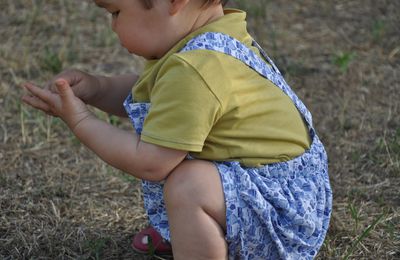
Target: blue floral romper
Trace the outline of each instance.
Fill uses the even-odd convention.
[[[332,195],[328,175],[327,154],[312,125],[311,114],[286,83],[276,66],[255,41],[254,44],[271,66],[243,44],[230,36],[220,33],[208,32],[195,37],[188,42],[181,52],[203,49],[220,52],[230,55],[240,60],[272,82],[291,98],[307,124],[312,142],[311,147],[303,154],[289,161],[269,164],[259,168],[242,167],[238,162],[214,162],[219,171],[225,196],[227,229],[226,234],[229,259],[311,259],[315,257],[323,242],[328,229],[332,205]],[[144,204],[151,224],[156,228],[165,239],[170,240],[168,220],[163,199],[163,183],[143,181]],[[134,103],[130,94],[125,101],[124,106],[138,134],[141,134],[144,120],[150,107],[150,103]]]

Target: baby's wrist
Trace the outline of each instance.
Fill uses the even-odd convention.
[[[72,131],[76,136],[80,128],[83,124],[86,121],[92,118],[94,118],[94,115],[88,110],[83,112],[79,115],[79,116],[70,122],[67,122],[67,124],[71,131]]]

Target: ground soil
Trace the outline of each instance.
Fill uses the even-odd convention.
[[[108,75],[133,71],[140,72],[143,63],[141,59],[130,55],[120,46],[108,25],[110,17],[90,1],[78,1],[52,0],[46,1],[0,0],[0,135],[0,259],[158,259],[154,256],[140,256],[130,249],[131,236],[148,224],[142,205],[140,182],[104,164],[74,138],[60,120],[48,117],[21,104],[20,99],[22,91],[18,86],[27,80],[43,84],[61,70],[72,67],[95,73]],[[249,29],[259,42],[276,61],[290,84],[312,112],[315,126],[328,151],[330,164],[330,176],[334,194],[334,206],[329,232],[317,259],[400,259],[400,11],[400,1],[394,0],[312,0],[294,1],[283,0],[279,1],[235,1],[234,5],[247,8],[249,16]],[[100,117],[129,130],[129,122],[95,111]]]

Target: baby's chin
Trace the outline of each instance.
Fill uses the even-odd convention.
[[[146,50],[140,50],[136,49],[134,50],[131,48],[124,46],[125,45],[121,43],[121,46],[131,54],[133,55],[142,57],[148,60],[155,60],[159,59],[163,56],[162,54],[160,58],[160,56],[159,54],[152,52],[154,51]]]

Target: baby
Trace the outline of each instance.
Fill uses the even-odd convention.
[[[171,242],[174,259],[311,259],[315,257],[324,240],[328,228],[332,204],[332,195],[329,182],[326,152],[313,127],[310,113],[290,88],[273,62],[246,31],[246,14],[239,10],[225,9],[219,0],[95,0],[94,2],[112,15],[112,29],[118,36],[122,46],[130,52],[146,58],[146,65],[140,77],[134,74],[111,77],[95,76],[76,70],[66,71],[58,75],[43,89],[31,83],[23,84],[29,93],[21,97],[24,102],[49,114],[60,117],[80,141],[107,163],[143,181],[144,204],[152,226],[135,237],[133,247],[139,251],[145,251],[148,237],[157,242],[156,251],[165,249]],[[123,130],[99,119],[87,108],[87,103],[114,115],[129,117],[136,131]]]

